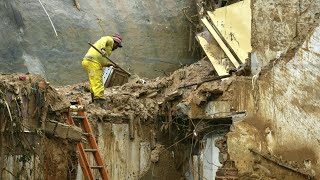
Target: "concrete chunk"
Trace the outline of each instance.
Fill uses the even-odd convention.
[[[45,132],[48,134],[56,136],[56,137],[65,139],[69,139],[73,141],[81,141],[82,129],[79,127],[65,124],[55,121],[46,121],[45,128]]]
[[[54,134],[56,132],[54,132],[56,128],[57,124],[56,122],[48,121],[46,121],[45,128],[45,132],[50,134]]]
[[[57,123],[57,126],[55,132],[55,136],[59,137],[60,138],[66,139],[68,135],[69,126],[65,124],[59,123]]]
[[[67,138],[74,141],[80,141],[81,139],[82,133],[82,129],[80,127],[74,126],[69,126],[69,128]]]

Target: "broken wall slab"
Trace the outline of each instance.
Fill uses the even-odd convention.
[[[248,56],[251,51],[251,15],[250,0],[246,0],[228,6],[216,9],[213,11],[207,11],[208,18],[202,18],[201,20],[204,25],[213,37],[215,42],[210,41],[210,37],[204,35],[205,32],[198,34],[196,37],[206,54],[209,58],[213,65],[219,75],[225,75],[230,70],[234,68],[238,68],[240,64],[244,64]],[[222,49],[226,57],[220,58],[215,58],[214,51],[216,49]],[[217,41],[218,46],[215,45]]]
[[[220,33],[236,54],[243,64],[248,57],[248,53],[252,51],[251,44],[251,0],[245,0],[243,1],[239,2],[223,7],[216,9],[213,11],[208,11],[208,14],[211,20]]]
[[[225,42],[223,36],[222,37],[218,29],[216,29],[215,25],[210,23],[208,19],[206,18],[202,18],[201,20],[210,33],[212,35],[219,45],[221,49],[222,49],[233,65],[234,67],[238,67],[239,66],[238,57],[233,54],[233,52],[232,48],[229,48],[228,44]]]
[[[64,124],[65,123],[60,123],[56,121],[46,121],[45,128],[45,132],[50,135],[52,135],[56,137],[64,139],[68,139],[72,141],[80,141],[81,139],[82,133],[82,129],[76,126]]]
[[[151,151],[150,142],[148,139],[152,136],[148,133],[146,131],[143,137],[141,137],[136,129],[135,134],[135,139],[131,140],[129,136],[129,126],[130,125],[126,124],[97,123],[97,129],[99,133],[97,139],[99,148],[110,175],[111,179],[138,179],[149,169],[150,165],[150,157]]]
[[[293,55],[286,54],[286,52],[293,48],[300,46],[304,41],[310,32],[316,27],[319,22],[319,17],[320,1],[305,1],[295,0],[291,1],[279,0],[271,0],[267,1],[263,0],[251,0],[252,14],[252,44],[253,52],[256,52],[256,56],[259,67],[264,67],[272,60],[282,55],[289,56],[289,60]]]
[[[228,143],[231,157],[236,161],[237,166],[242,173],[250,171],[254,156],[246,149],[253,148],[263,154],[268,153],[271,155],[282,159],[283,163],[295,164],[298,168],[306,170],[315,175],[316,179],[320,177],[320,155],[319,157],[320,147],[319,141],[320,133],[319,108],[320,77],[320,65],[318,60],[320,52],[320,27],[317,27],[310,35],[303,44],[297,51],[292,59],[287,62],[279,60],[274,65],[271,71],[261,75],[252,81],[248,80],[239,81],[233,85],[236,90],[234,100],[235,107],[239,109],[245,108],[249,115],[245,121],[235,125],[235,131],[230,134]],[[291,176],[289,172],[280,170],[278,165],[268,167],[270,171],[277,172],[276,176],[283,178]],[[298,171],[294,176],[299,176]],[[241,132],[248,132],[244,134]]]

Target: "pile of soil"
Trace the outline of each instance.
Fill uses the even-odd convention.
[[[69,106],[69,102],[52,87],[41,77],[36,75],[26,74],[2,74],[0,77],[0,92],[1,100],[0,107],[3,111],[2,120],[4,124],[15,119],[20,121],[24,124],[24,128],[26,128],[29,130],[33,130],[27,128],[39,128],[40,121],[45,120],[49,118],[50,114],[53,114],[58,121],[64,121],[63,118],[58,118],[56,117],[60,117],[61,113],[67,110]],[[3,130],[8,127],[2,126]]]
[[[88,83],[83,83],[70,86],[61,87],[57,87],[58,92],[64,94],[71,102],[80,97],[82,102],[86,107],[86,111],[89,118],[93,121],[101,121],[115,123],[125,123],[132,118],[142,120],[145,122],[153,122],[159,113],[159,110],[164,103],[176,99],[180,102],[188,103],[194,100],[194,96],[201,99],[205,98],[208,93],[213,92],[217,90],[222,92],[227,86],[221,84],[221,81],[217,81],[203,84],[198,87],[194,86],[183,88],[179,88],[179,87],[193,83],[201,82],[205,78],[216,75],[212,65],[206,58],[196,63],[173,72],[170,76],[148,80],[144,83],[136,83],[136,81],[119,86],[108,88],[105,91],[107,100],[102,104],[96,105],[98,104],[91,103],[91,97]]]

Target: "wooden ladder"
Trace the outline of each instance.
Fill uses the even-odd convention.
[[[98,179],[94,177],[93,169],[94,170],[99,170],[100,175],[103,180],[109,180],[109,178],[107,170],[104,164],[94,135],[88,119],[86,116],[84,109],[79,99],[78,98],[76,102],[71,102],[71,104],[69,114],[67,117],[68,121],[67,121],[69,125],[73,125],[76,126],[75,121],[80,122],[79,124],[84,133],[82,133],[86,136],[85,140],[86,139],[90,148],[86,149],[85,148],[84,144],[81,142],[77,144],[77,150],[79,154],[79,162],[83,173],[87,180],[93,180]],[[88,155],[87,153],[92,153],[95,161],[97,165],[90,165]]]

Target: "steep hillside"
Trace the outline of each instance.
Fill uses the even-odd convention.
[[[111,35],[116,32],[121,33],[124,39],[123,48],[113,53],[111,58],[132,72],[150,78],[163,75],[163,71],[171,71],[178,68],[180,64],[191,63],[193,59],[188,51],[189,37],[189,24],[182,11],[182,7],[194,7],[193,1],[181,0],[173,2],[161,1],[123,1],[99,0],[91,1],[79,0],[80,12],[76,7],[73,0],[67,1],[33,0],[29,1],[17,0],[5,0],[0,2],[0,51],[0,72],[28,72],[40,74],[52,83],[61,85],[77,83],[86,80],[85,76],[80,63],[89,46],[87,42],[94,42],[104,35]],[[48,13],[57,32],[57,36],[40,2],[42,3]],[[195,14],[194,10],[188,9],[187,13]]]

